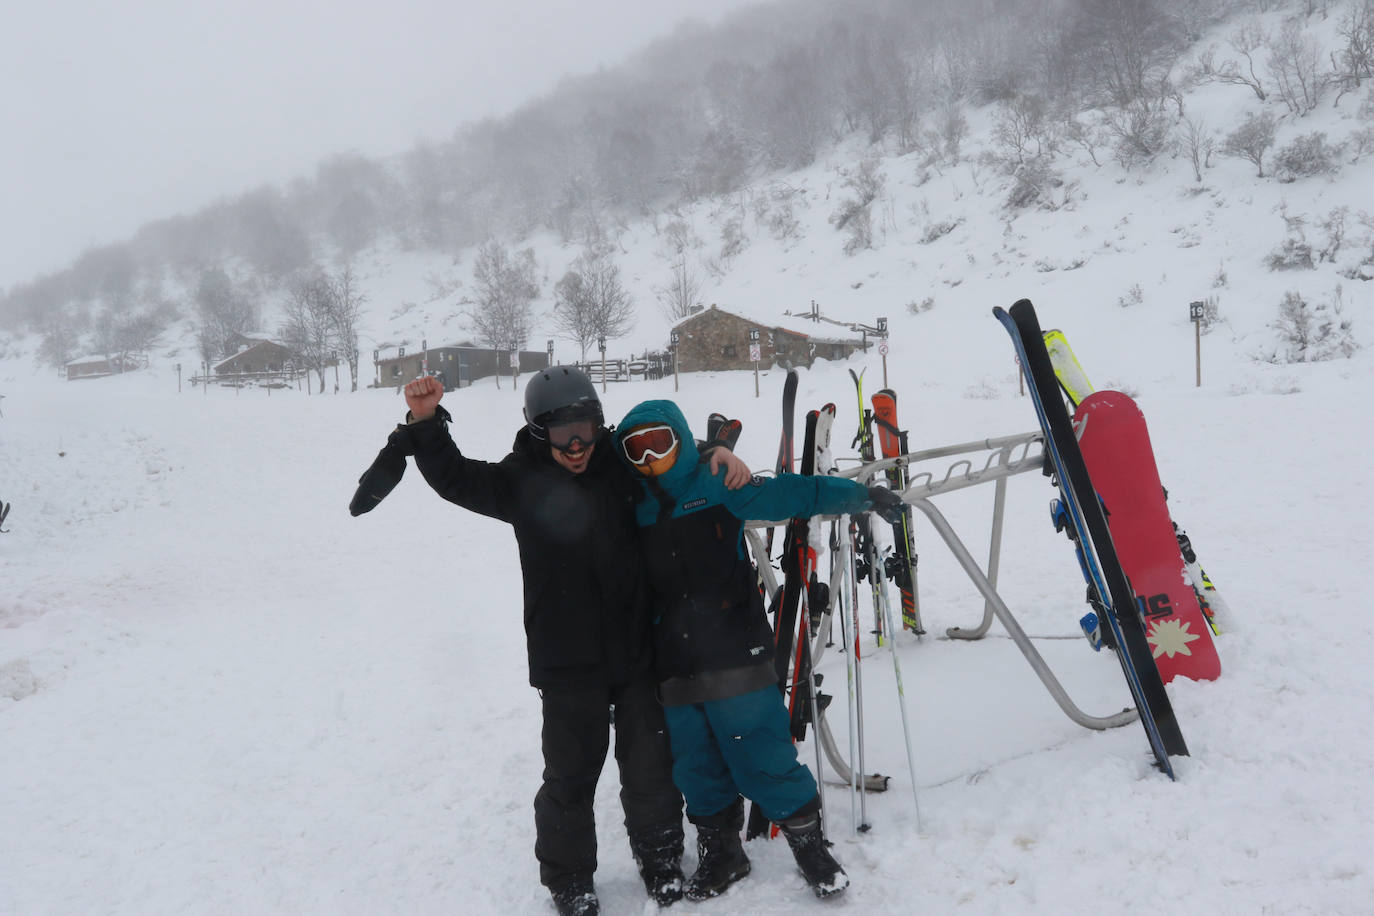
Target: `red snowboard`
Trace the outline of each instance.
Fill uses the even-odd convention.
[[[1132,584],[1145,617],[1147,635],[1161,677],[1166,683],[1179,676],[1200,680],[1213,680],[1220,676],[1220,662],[1210,631],[1187,575],[1165,500],[1143,414],[1131,398],[1115,390],[1102,390],[1085,397],[1074,413],[1074,426],[1090,478],[1106,509],[1111,536],[1122,566]]]

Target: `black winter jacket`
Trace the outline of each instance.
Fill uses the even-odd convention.
[[[639,557],[634,512],[638,489],[628,469],[617,459],[610,434],[603,432],[598,438],[587,470],[576,476],[554,462],[547,445],[532,438],[524,427],[517,434],[512,452],[497,464],[463,456],[449,434],[443,410],[432,419],[408,425],[416,465],[432,488],[443,498],[475,512],[511,523],[517,540],[523,577],[524,611],[530,682],[535,688],[620,685],[650,671],[647,594]]]

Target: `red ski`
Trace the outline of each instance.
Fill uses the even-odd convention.
[[[915,548],[911,508],[907,506],[903,510],[901,521],[893,524],[894,552],[885,559],[885,574],[897,583],[901,595],[903,628],[919,635],[926,633],[921,619],[917,593],[917,556]],[[872,397],[874,423],[877,428],[882,457],[895,458],[907,453],[907,432],[898,428],[896,395],[893,390],[884,388]],[[886,471],[891,488],[898,492],[905,490],[908,482],[905,465],[899,465]]]
[[[1207,621],[1185,571],[1185,565],[1168,511],[1143,414],[1132,399],[1119,391],[1101,390],[1085,397],[1074,413],[1074,426],[1091,481],[1106,510],[1111,537],[1123,568],[1131,582],[1144,617],[1148,640],[1163,682],[1181,676],[1199,680],[1215,680],[1222,670]]]

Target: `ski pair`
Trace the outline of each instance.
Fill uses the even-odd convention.
[[[897,584],[901,597],[901,615],[903,627],[920,636],[926,633],[920,616],[917,585],[917,557],[915,546],[912,509],[908,506],[903,509],[900,520],[892,524],[895,551],[885,559],[885,575]],[[907,431],[898,428],[896,393],[890,389],[882,389],[872,397],[872,421],[877,427],[880,447],[883,458],[887,460],[908,454]],[[906,463],[898,463],[885,471],[891,488],[898,493],[905,491],[909,483]]]
[[[1212,634],[1220,635],[1224,625],[1229,626],[1232,618],[1225,602],[1199,563],[1187,533],[1170,518],[1170,522],[1184,565],[1185,575],[1195,594]],[[1076,422],[1080,411],[1096,407],[1084,408],[1084,403],[1097,394],[1062,331],[1058,329],[1051,329],[1043,332],[1046,348],[1060,386],[1076,411]],[[1094,471],[1095,455],[1085,451],[1090,473]],[[1163,491],[1163,497],[1167,502],[1167,491]]]
[[[1189,753],[1157,665],[1136,600],[1136,594],[1118,556],[1104,508],[1096,490],[1058,386],[1034,307],[1028,299],[1021,299],[1006,310],[996,307],[993,313],[1011,337],[1045,440],[1045,449],[1067,519],[1071,524],[1080,561],[1101,606],[1101,620],[1110,638],[1158,768],[1174,779],[1171,757]]]
[[[829,697],[820,695],[816,687],[820,680],[813,670],[810,641],[812,616],[819,618],[821,605],[828,597],[816,579],[816,551],[810,545],[809,518],[793,518],[786,524],[782,552],[783,582],[772,597],[770,613],[774,621],[775,652],[774,661],[778,684],[787,701],[791,733],[794,742],[804,741],[807,722],[817,723],[820,710],[828,703]],[[797,370],[789,370],[784,382],[782,431],[776,468],[777,474],[791,473],[795,456],[793,442],[795,401],[798,379]],[[813,411],[806,417],[800,473],[814,474],[819,412]],[[770,825],[757,804],[752,802],[745,835],[749,839],[763,835],[775,836],[779,828]],[[767,556],[755,559],[761,563],[771,562],[773,533],[771,528],[768,533]],[[819,741],[817,745],[817,778],[820,772]],[[804,596],[808,612],[800,613]],[[828,422],[824,432],[828,443]]]
[[[884,634],[896,630],[883,577],[885,569],[873,536],[872,521],[866,512],[852,518],[851,541],[856,559],[850,564],[856,580],[866,577],[870,582],[875,620],[875,637],[880,648],[884,643]],[[896,688],[910,775],[918,830],[922,822],[912,740],[899,655],[894,641],[891,648]],[[865,408],[862,392],[862,374],[849,370],[855,385],[858,404],[859,426],[854,442],[859,449],[862,461],[866,464],[874,461],[873,413]],[[905,451],[899,434],[891,444],[900,454]],[[895,394],[892,398],[892,426],[895,430]],[[857,583],[855,589],[855,620],[857,624]],[[911,568],[914,573],[914,550],[910,550]],[[914,574],[910,581],[914,598],[915,581]],[[908,508],[906,531],[910,531]],[[857,634],[854,648],[857,655]]]
[[[873,431],[876,425],[878,432],[877,438],[883,459],[897,459],[908,452],[907,432],[898,426],[896,392],[885,387],[873,396],[871,410],[863,403],[862,372],[856,373],[851,369],[850,374],[855,386],[860,422],[853,444],[859,448],[861,459],[866,463],[876,460]],[[892,524],[894,550],[882,559],[882,569],[886,577],[897,584],[901,597],[901,615],[903,628],[922,636],[925,631],[920,615],[917,582],[917,557],[911,508],[906,506],[899,521]],[[908,484],[906,464],[899,462],[884,470],[889,486],[896,492],[903,492]],[[884,628],[880,618],[874,621],[879,646],[883,644]],[[861,526],[861,539],[866,542],[871,538],[871,527]],[[878,604],[876,592],[874,605],[876,616]]]

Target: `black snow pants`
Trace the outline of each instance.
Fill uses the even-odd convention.
[[[633,852],[642,859],[667,845],[682,849],[682,797],[672,781],[672,757],[664,719],[652,679],[645,676],[623,687],[548,688],[542,691],[542,747],[545,763],[542,785],[535,797],[536,850],[542,884],[556,890],[575,878],[590,879],[597,865],[597,844],[593,806],[596,787],[609,747],[610,726],[615,728],[614,754],[619,767],[624,822]]]

